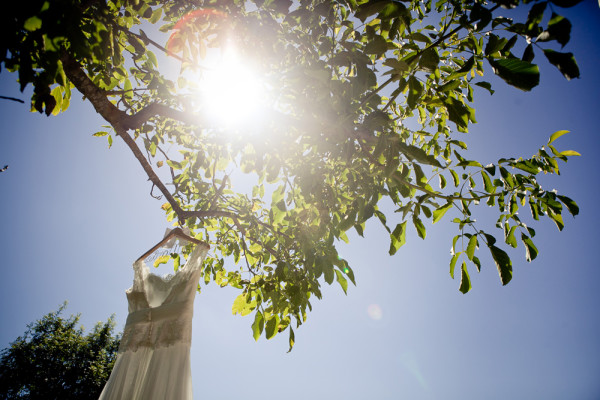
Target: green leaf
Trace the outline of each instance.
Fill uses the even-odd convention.
[[[368,18],[373,15],[383,10],[386,6],[388,2],[380,1],[371,1],[366,3],[359,6],[354,16],[359,19],[363,22]]]
[[[414,214],[412,215],[413,223],[417,231],[418,235],[421,239],[425,239],[426,235],[426,229],[424,225],[420,219]]]
[[[393,69],[392,73],[401,74],[409,70],[409,66],[404,61],[396,59],[391,58],[387,58],[383,63],[383,65],[387,66]]]
[[[286,215],[285,208],[283,210],[280,206],[283,204],[284,208],[285,204],[283,200],[280,201],[271,208],[271,210],[273,217],[273,224],[277,224],[281,223]]]
[[[452,97],[449,97],[443,101],[448,112],[448,118],[456,124],[458,130],[465,133],[468,127],[469,121],[476,122],[475,119],[474,110],[459,100]]]
[[[156,143],[153,141],[152,141],[149,146],[149,150],[152,157],[154,157],[156,153],[157,147]]]
[[[332,284],[334,277],[334,269],[333,265],[329,262],[324,260],[323,265],[323,272],[325,280],[328,284]]]
[[[441,168],[445,167],[432,155],[427,154],[421,147],[413,146],[400,142],[396,144],[398,145],[399,151],[406,155],[410,160],[415,160],[423,164],[432,165]]]
[[[495,237],[491,235],[484,232],[481,232],[485,237],[486,242],[488,246],[494,245],[496,242],[496,241]]]
[[[575,201],[566,196],[558,195],[557,196],[557,197],[567,208],[571,215],[575,216],[579,214],[579,208]]]
[[[42,26],[42,21],[39,17],[35,16],[33,16],[29,18],[24,22],[24,28],[29,31],[34,31],[40,29]]]
[[[559,130],[552,134],[549,139],[548,144],[550,144],[556,140],[556,139],[565,134],[571,132],[567,130]]]
[[[565,156],[581,156],[581,154],[573,150],[566,150],[561,152],[560,151],[560,155]]]
[[[475,60],[474,57],[470,57],[463,65],[463,66],[456,71],[450,74],[445,80],[450,81],[463,76],[467,75],[471,70],[475,64]]]
[[[391,231],[389,227],[387,226],[387,222],[385,214],[378,210],[375,210],[374,215],[376,215],[381,224],[382,224],[388,233],[391,233]]]
[[[500,172],[502,177],[510,187],[514,187],[515,185],[513,178],[513,175],[508,172],[504,167],[500,167]]]
[[[528,25],[528,29],[531,30],[535,26],[541,22],[543,18],[543,13],[547,5],[546,1],[543,2],[535,3],[529,11],[527,21]]]
[[[426,43],[431,43],[431,42],[430,38],[420,32],[413,32],[410,36],[411,39],[415,41]]]
[[[170,259],[170,256],[166,255],[164,255],[159,257],[154,261],[153,265],[156,269],[159,265],[167,263]]]
[[[285,186],[281,186],[272,192],[272,204],[276,204],[283,200],[285,192]]]
[[[516,226],[512,226],[514,227],[511,227],[505,239],[505,242],[515,248],[518,246],[517,241],[514,235],[516,228]]]
[[[574,57],[572,53],[563,53],[559,52],[549,49],[544,49],[544,53],[546,57],[551,64],[555,65],[567,80],[570,80],[574,78],[579,78],[580,74],[578,66]]]
[[[248,300],[247,295],[246,295],[244,307],[241,309],[240,314],[241,316],[245,316],[251,313],[256,307],[256,300],[252,299],[249,303]]]
[[[429,208],[424,205],[421,205],[421,211],[425,214],[426,218],[431,218],[432,216],[432,214]]]
[[[534,50],[533,49],[533,45],[530,43],[525,49],[523,55],[521,59],[526,62],[531,63],[533,60],[535,56]]]
[[[356,212],[351,212],[343,218],[340,222],[338,229],[340,229],[340,231],[345,231],[347,230],[355,224],[356,220]]]
[[[478,167],[483,168],[483,166],[478,161],[470,160],[463,160],[456,165],[458,166],[465,167],[469,166],[474,167]]]
[[[166,160],[167,165],[175,170],[179,170],[182,169],[182,165],[179,162],[171,160]]]
[[[110,149],[113,143],[113,139],[111,135],[109,135],[108,138],[108,146]]]
[[[469,276],[467,269],[466,263],[463,261],[461,269],[461,280],[459,290],[464,294],[471,290],[471,284]]]
[[[241,294],[236,297],[236,298],[233,303],[232,308],[232,314],[234,315],[240,313],[244,308],[246,304],[246,296],[245,294]]]
[[[126,79],[124,83],[123,89],[125,93],[124,92],[124,96],[130,99],[133,97],[133,88],[130,80],[128,79]]]
[[[494,164],[489,164],[484,167],[484,169],[489,175],[493,176],[495,175],[496,167]]]
[[[475,264],[478,271],[479,273],[481,270],[481,264],[479,259],[477,258],[479,257],[474,256],[472,260],[473,263]]]
[[[495,74],[497,75],[509,84],[524,91],[530,91],[531,89],[539,84],[539,79],[540,75],[538,66],[534,64],[514,58],[497,60],[489,59],[488,60],[492,67]]]
[[[108,132],[104,131],[101,131],[94,133],[93,136],[98,137],[100,137],[108,135]]]
[[[475,234],[470,237],[466,252],[466,254],[469,259],[469,260],[473,260],[475,250],[478,245],[477,234],[476,236]]]
[[[420,98],[423,91],[423,85],[413,76],[409,77],[408,83],[409,89],[407,99],[407,103],[410,108],[415,108],[418,100]]]
[[[252,325],[253,336],[255,340],[256,342],[262,333],[264,328],[264,318],[261,312],[257,310],[255,317],[255,319]]]
[[[336,277],[337,282],[339,283],[343,290],[345,294],[347,294],[348,282],[339,270],[335,269]]]
[[[460,183],[460,181],[458,175],[455,171],[451,169],[450,172],[452,176],[455,188],[456,187],[458,187]]]
[[[153,24],[154,24],[159,21],[162,15],[162,8],[157,8],[153,13],[150,19],[148,20]]]
[[[555,40],[559,43],[564,47],[568,43],[570,39],[570,34],[572,26],[568,19],[564,17],[557,14],[553,13],[551,19],[548,24],[548,28],[538,36],[537,41],[546,41]]]
[[[451,208],[452,208],[453,204],[452,202],[449,202],[443,206],[440,207],[434,211],[433,212],[433,222],[434,224],[440,220],[447,211]]]
[[[450,262],[450,275],[454,280],[454,276],[455,266],[461,252],[460,252],[453,255]]]
[[[419,61],[419,65],[423,71],[430,73],[434,72],[437,68],[439,63],[439,57],[437,51],[433,48],[428,48],[422,54]]]
[[[461,85],[461,80],[455,79],[456,80],[452,80],[439,87],[439,92],[448,92],[453,90],[457,88]]]
[[[413,163],[413,171],[414,169],[416,183],[420,186],[424,187],[428,186],[427,182],[428,182],[427,178],[424,173],[420,165],[415,163],[414,165]]]
[[[438,174],[439,181],[439,185],[441,189],[443,189],[445,188],[447,184],[446,179],[441,173],[439,176]]]
[[[487,172],[482,170],[481,174],[484,185],[485,190],[486,192],[491,194],[495,193],[496,189],[487,173]]]
[[[499,248],[493,245],[488,245],[493,258],[498,270],[502,285],[508,284],[512,278],[512,263],[509,257],[506,252]]]
[[[374,37],[374,39],[368,42],[363,51],[367,54],[371,54],[378,55],[385,53],[387,50],[387,41],[382,36],[378,35]]]
[[[396,2],[385,2],[388,3],[378,15],[377,18],[383,21],[404,16],[409,16],[408,10],[402,3]]]
[[[518,39],[518,35],[513,35],[515,36],[512,36],[501,50],[501,52],[506,54],[510,54],[510,50],[513,48],[516,43]]]
[[[532,240],[526,235],[522,233],[521,235],[521,239],[524,245],[525,245],[526,253],[526,259],[529,263],[530,262],[537,257],[538,253],[538,251]]]
[[[478,3],[474,3],[470,16],[471,22],[477,22],[475,28],[476,31],[480,31],[488,25],[492,18],[492,12],[488,9],[482,6]]]
[[[147,57],[149,61],[153,66],[157,67],[158,65],[158,61],[155,54],[151,51],[147,51],[146,54]]]
[[[558,228],[560,232],[561,231],[564,229],[564,223],[561,214],[557,214],[551,211],[549,213],[549,217],[554,221]]]
[[[489,37],[487,44],[484,51],[485,55],[491,55],[499,51],[507,44],[508,40],[508,39],[504,38],[500,38],[494,34],[490,34]]]
[[[540,172],[540,168],[536,166],[531,163],[532,162],[526,161],[519,161],[512,164],[512,167],[517,168],[534,175]]]
[[[266,332],[266,338],[269,339],[273,338],[278,332],[277,329],[278,329],[279,321],[280,321],[279,316],[275,315],[274,315],[267,321],[266,326],[265,334]]]
[[[489,91],[492,96],[495,92],[492,88],[492,87],[491,83],[483,81],[481,82],[476,82],[475,85],[483,88]]]
[[[295,335],[293,330],[291,326],[289,328],[290,333],[289,334],[289,348],[288,353],[291,352],[295,343]]]
[[[391,242],[389,252],[390,255],[394,255],[400,247],[402,247],[406,242],[406,221],[397,225],[393,232],[390,234]]]
[[[349,279],[350,279],[354,286],[356,286],[355,276],[353,270],[348,266],[347,265],[344,269],[344,272]]]
[[[452,241],[451,253],[452,255],[456,254],[456,244],[458,240],[462,235],[455,235]],[[455,218],[455,220],[460,220],[457,218]],[[453,222],[455,222],[454,220]]]

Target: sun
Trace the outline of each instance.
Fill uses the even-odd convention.
[[[202,114],[206,116],[209,121],[215,124],[226,127],[238,126],[258,121],[262,115],[261,109],[266,106],[266,89],[257,72],[253,70],[249,63],[245,62],[232,47],[223,50],[217,55],[207,58],[207,62],[198,79],[198,88],[202,106]]]

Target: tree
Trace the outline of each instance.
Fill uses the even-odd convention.
[[[92,331],[85,335],[83,326],[77,327],[81,315],[71,316],[67,319],[60,317],[66,306],[66,302],[57,311],[49,313],[34,323],[28,325],[25,333],[0,352],[0,397],[8,399],[97,399],[109,376],[116,358],[120,336],[113,334],[115,324],[112,317],[103,323],[98,322]]]
[[[378,220],[390,234],[390,256],[403,246],[410,223],[425,240],[427,219],[436,224],[450,211],[458,231],[452,242],[450,276],[460,275],[460,292],[470,291],[469,269],[482,269],[478,249],[487,249],[504,285],[512,279],[512,261],[494,234],[477,224],[473,214],[480,204],[495,208],[501,241],[515,249],[521,241],[527,262],[536,258],[535,231],[529,224],[542,217],[551,218],[562,231],[564,209],[576,216],[579,208],[571,198],[543,189],[539,176],[559,173],[559,162],[579,153],[571,150],[558,151],[553,143],[567,131],[557,130],[535,156],[503,159],[491,164],[469,159],[463,136],[475,122],[474,95],[494,94],[491,82],[483,80],[487,68],[511,86],[528,92],[539,83],[539,68],[533,61],[537,53],[569,79],[580,76],[573,54],[561,51],[570,39],[571,24],[559,11],[578,3],[559,0],[529,1],[509,0],[471,1],[273,1],[63,0],[50,2],[38,0],[11,16],[3,16],[4,47],[1,60],[9,71],[17,72],[21,90],[33,83],[32,108],[48,115],[66,111],[75,87],[109,124],[94,136],[106,136],[111,147],[115,135],[124,140],[152,182],[166,201],[162,206],[168,219],[188,228],[198,238],[210,242],[216,253],[203,265],[205,281],[241,289],[232,311],[243,315],[254,314],[253,336],[270,338],[288,328],[291,348],[295,339],[291,322],[304,323],[313,297],[321,298],[320,283],[337,281],[345,292],[354,275],[350,265],[337,254],[336,243],[349,240],[346,231],[353,229],[362,236],[370,219]],[[231,50],[260,77],[263,101],[253,113],[263,117],[236,124],[214,116],[217,96],[202,98],[202,89],[211,81],[209,59],[220,50],[224,59]],[[228,82],[241,86],[245,78],[240,70],[231,70],[219,89],[226,92]],[[242,96],[225,93],[225,101],[232,104]],[[530,210],[531,219],[518,213],[523,207]],[[179,72],[173,72],[173,59],[178,61]],[[237,116],[231,107],[227,119]]]

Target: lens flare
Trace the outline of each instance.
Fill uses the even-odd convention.
[[[411,353],[405,353],[401,355],[400,360],[401,365],[418,383],[425,391],[430,391],[430,387],[417,361],[417,357]]]
[[[383,312],[381,308],[378,304],[372,304],[368,306],[367,311],[368,316],[372,319],[378,321],[376,320],[381,320],[383,317]]]
[[[218,48],[210,48],[201,56],[203,60],[197,65],[189,65],[190,60],[181,58],[182,62],[187,65],[183,74],[184,82],[189,82],[193,97],[191,103],[202,115],[205,121],[223,127],[231,127],[258,121],[261,116],[260,108],[266,104],[266,84],[259,78],[259,74],[251,67],[250,60],[244,59],[231,43],[230,38],[222,41],[223,46]],[[196,24],[206,23],[219,25],[228,24],[228,17],[224,12],[214,9],[206,8],[187,13],[174,25],[166,47],[169,54],[174,56],[185,49],[185,35],[193,31]]]
[[[259,117],[259,110],[263,102],[265,90],[260,80],[255,72],[241,60],[234,48],[227,48],[214,64],[205,70],[198,82],[204,110],[202,111],[214,122],[224,125],[233,125]]]
[[[206,20],[213,18],[224,20],[228,17],[224,12],[214,9],[206,8],[192,11],[181,17],[173,27],[172,32],[167,42],[166,48],[169,55],[175,55],[179,50],[175,44],[178,40],[178,37],[182,30],[186,29],[186,25],[201,22],[201,20]]]

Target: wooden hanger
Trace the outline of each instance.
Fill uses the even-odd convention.
[[[143,260],[147,257],[152,253],[158,249],[165,243],[173,237],[177,237],[196,244],[208,247],[210,246],[207,243],[192,237],[184,233],[181,228],[177,227],[172,230],[158,243],[150,249],[140,257],[139,257],[137,261]]]

